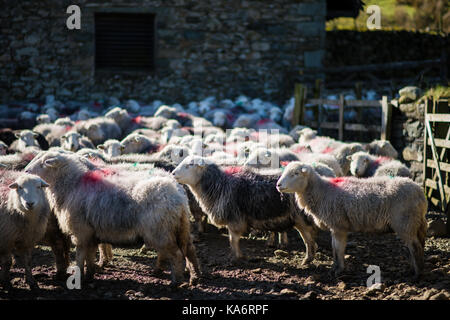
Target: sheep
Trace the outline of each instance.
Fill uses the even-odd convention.
[[[109,139],[102,144],[97,146],[98,149],[101,150],[104,155],[108,157],[116,157],[122,154],[123,154],[124,147],[121,143],[121,142],[115,139]]]
[[[100,144],[109,139],[120,139],[122,132],[119,126],[111,119],[99,117],[78,123],[74,126],[74,130],[83,135],[89,138],[95,146]]]
[[[300,135],[301,130],[307,128],[306,126],[300,125],[296,125],[294,128],[293,127],[289,133],[289,134],[294,140],[295,141],[299,141]]]
[[[30,130],[23,130],[19,132],[21,133],[16,133],[17,140],[14,141],[11,145],[11,149],[17,152],[23,152],[25,148],[30,146],[39,147],[39,143],[36,139],[38,135],[34,132]]]
[[[43,236],[46,230],[50,209],[46,196],[43,189],[49,186],[44,180],[37,176],[14,171],[2,171],[0,178],[0,255],[1,273],[0,280],[4,288],[9,289],[11,286],[9,272],[12,264],[11,257],[13,253],[17,260],[24,265],[26,282],[32,290],[39,288],[32,274],[31,265],[31,254],[34,247]]]
[[[69,127],[73,127],[75,124],[74,120],[73,122],[69,117],[65,117],[57,119],[54,123],[56,125]]]
[[[0,156],[0,164],[4,165],[6,169],[11,170],[15,170],[19,171],[26,167],[34,158],[41,150],[36,147],[26,147],[22,153],[11,154]]]
[[[348,143],[350,144],[345,144],[340,147],[336,149],[331,153],[336,159],[341,167],[343,177],[349,175],[350,171],[350,161],[351,163],[349,156],[350,156],[355,153],[361,151],[363,151],[363,146],[359,143]]]
[[[350,167],[350,171],[353,176],[360,177],[367,177],[385,175],[411,177],[409,169],[399,161],[386,157],[379,157],[373,156],[365,152],[361,151],[353,154],[347,158],[351,160]]]
[[[81,135],[78,132],[74,131],[70,131],[66,133],[61,137],[61,147],[65,150],[75,152],[83,148],[89,148],[93,149],[94,147],[93,143],[88,138]]]
[[[178,182],[188,185],[203,210],[208,216],[209,220],[216,226],[225,226],[229,229],[230,241],[234,261],[243,258],[239,245],[239,240],[242,234],[249,228],[271,231],[285,231],[292,227],[296,228],[306,245],[306,257],[302,263],[306,264],[313,260],[316,245],[313,236],[315,229],[305,217],[300,209],[295,205],[294,197],[281,197],[274,186],[279,175],[262,175],[245,168],[233,167],[221,169],[215,163],[207,163],[205,158],[194,156],[189,156],[180,163],[172,173]]]
[[[41,114],[36,117],[36,121],[38,124],[51,123],[51,119],[49,115],[47,114]]]
[[[76,247],[76,261],[84,280],[91,280],[95,272],[94,258],[97,243],[115,243],[132,242],[139,238],[143,239],[146,245],[155,248],[159,255],[158,261],[168,260],[171,265],[172,285],[176,285],[183,277],[183,257],[185,257],[190,274],[191,285],[199,277],[200,270],[190,233],[188,200],[182,188],[171,177],[144,177],[138,172],[114,172],[102,169],[85,159],[75,154],[67,154],[55,152],[46,152],[37,157],[25,168],[25,172],[36,174],[50,183],[48,191],[50,206],[54,211],[63,232],[71,235]],[[87,274],[83,273],[86,260]]]
[[[365,150],[371,154],[381,156],[389,157],[395,159],[399,158],[398,157],[398,153],[394,148],[390,142],[385,140],[375,140],[365,146]]]
[[[2,141],[0,139],[0,156],[2,155],[6,155],[8,150],[8,145]]]
[[[123,154],[134,153],[152,153],[158,150],[159,146],[157,142],[151,139],[150,139],[143,135],[134,134],[129,135],[120,142],[123,147],[122,152]]]
[[[58,125],[53,123],[47,123],[49,124],[43,123],[45,124],[40,124],[36,126],[33,128],[33,132],[35,132],[43,135],[47,141],[50,147],[53,147],[60,146],[60,140],[63,135],[67,132],[68,132],[71,127],[69,126],[62,125]]]
[[[256,167],[256,168],[267,167],[278,168],[281,162],[288,161],[298,161],[299,159],[297,155],[293,152],[288,149],[269,149],[262,147],[260,147],[255,150],[251,152],[244,164],[245,166]]]
[[[302,154],[298,154],[299,160],[310,164],[317,163],[321,163],[326,165],[332,169],[337,177],[339,177],[343,176],[343,173],[341,167],[338,162],[333,156],[328,154],[306,153],[300,153]]]
[[[127,135],[136,130],[143,127],[142,123],[143,117],[139,116],[133,119],[129,114],[127,110],[117,107],[115,107],[109,111],[105,114],[105,118],[109,118],[115,121],[122,131],[123,135]]]
[[[323,229],[331,231],[335,273],[337,277],[344,269],[344,258],[347,236],[347,232],[364,232],[387,231],[390,227],[405,242],[410,251],[411,261],[416,277],[422,272],[424,264],[423,259],[425,239],[427,227],[425,216],[427,209],[427,201],[421,187],[408,178],[400,177],[391,178],[385,177],[377,177],[362,179],[352,177],[340,178],[328,178],[320,177],[309,165],[299,162],[292,162],[286,168],[277,183],[277,189],[283,193],[294,193],[299,207],[303,208],[306,214],[314,218],[315,223]]]

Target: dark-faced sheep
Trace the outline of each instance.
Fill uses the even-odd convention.
[[[211,222],[217,226],[225,226],[229,229],[230,241],[234,259],[243,258],[239,245],[240,236],[251,228],[258,230],[282,232],[294,227],[298,230],[306,246],[306,256],[304,263],[309,263],[313,259],[316,246],[314,239],[314,226],[309,223],[300,209],[296,205],[293,197],[281,197],[276,188],[277,175],[262,175],[248,169],[239,167],[232,167],[222,169],[213,163],[206,163],[206,159],[195,156],[189,156],[181,162],[173,172],[175,179],[182,184],[187,184]]]
[[[427,226],[425,215],[427,211],[427,201],[421,187],[408,178],[398,177],[394,178],[380,177],[361,179],[352,177],[340,178],[325,178],[318,175],[311,166],[298,162],[293,162],[288,165],[277,183],[277,187],[280,192],[294,193],[299,206],[304,209],[306,214],[314,218],[316,224],[322,228],[331,231],[335,274],[337,275],[344,270],[344,258],[347,236],[348,232],[380,232],[392,229],[405,242],[409,249],[411,257],[411,264],[414,269],[416,276],[420,274],[424,265],[423,259],[425,239]]]
[[[46,230],[48,218],[50,211],[49,205],[43,188],[48,187],[48,184],[38,176],[12,171],[2,171],[0,174],[0,255],[1,273],[0,280],[4,288],[8,288],[11,286],[9,272],[12,264],[11,256],[14,255],[19,263],[24,264],[26,281],[31,289],[37,289],[38,286],[32,275],[31,266],[31,256],[32,250],[39,240],[43,237]]]
[[[86,279],[92,278],[95,271],[95,255],[98,243],[119,243],[134,242],[140,237],[147,246],[155,248],[161,261],[169,260],[172,271],[172,284],[176,284],[183,278],[183,257],[185,257],[191,277],[191,282],[197,278],[200,271],[190,233],[188,200],[182,187],[169,177],[143,177],[140,172],[115,172],[102,169],[78,155],[53,152],[46,152],[37,157],[25,168],[27,172],[36,174],[47,180],[51,184],[48,192],[50,204],[56,215],[63,232],[72,236],[76,246],[76,260],[84,278],[84,267],[85,261],[87,266]]]

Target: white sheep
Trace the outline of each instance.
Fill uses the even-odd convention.
[[[423,257],[427,224],[425,217],[427,210],[427,201],[421,187],[408,178],[398,177],[393,178],[379,177],[360,179],[352,177],[340,178],[325,178],[318,175],[311,166],[298,162],[293,162],[288,165],[277,183],[277,187],[280,192],[294,193],[299,207],[304,209],[305,213],[313,217],[316,224],[323,229],[331,231],[334,262],[335,275],[339,275],[344,269],[344,256],[348,232],[372,232],[394,230],[397,234],[406,244],[409,249],[411,257],[411,263],[417,276],[422,272],[424,265]]]
[[[363,151],[355,153],[347,158],[351,161],[350,166],[350,171],[353,176],[360,177],[382,176],[385,175],[392,176],[396,176],[411,177],[409,169],[403,164],[399,161],[388,157],[380,157],[371,155]]]
[[[385,140],[375,140],[365,146],[365,150],[371,154],[381,156],[389,157],[395,159],[397,159],[398,155],[398,153],[389,141]]]
[[[8,145],[4,142],[0,140],[0,155],[6,155],[6,154],[8,150]]]
[[[93,143],[89,140],[89,138],[83,136],[77,132],[75,131],[70,131],[66,133],[61,137],[61,147],[65,150],[75,152],[83,148],[89,148],[93,149],[94,147]]]
[[[120,155],[123,154],[124,147],[121,143],[120,141],[113,139],[109,139],[102,144],[97,146],[98,149],[102,151],[102,153],[108,157],[115,157]]]
[[[47,183],[37,176],[14,171],[1,171],[0,176],[0,258],[1,271],[0,280],[4,288],[11,288],[9,272],[12,264],[11,256],[14,254],[19,263],[23,264],[25,268],[25,276],[27,284],[33,289],[38,289],[38,285],[32,275],[31,264],[31,254],[33,249],[39,240],[44,236],[50,211],[49,205],[45,194],[43,188],[49,187]]]
[[[95,118],[80,122],[75,125],[73,129],[83,135],[87,137],[91,140],[94,145],[100,144],[109,139],[120,139],[122,135],[122,131],[115,121],[111,119],[102,117]]]
[[[188,199],[183,189],[170,175],[162,176],[143,176],[141,172],[123,171],[115,171],[102,168],[75,154],[66,154],[54,152],[45,152],[33,160],[25,169],[27,173],[34,173],[46,180],[50,185],[48,191],[50,206],[54,211],[63,232],[71,235],[76,247],[76,260],[84,278],[84,266],[86,261],[87,269],[86,279],[91,279],[95,272],[94,258],[98,243],[126,243],[141,238],[148,247],[155,248],[159,256],[159,261],[169,260],[172,271],[172,285],[177,284],[183,277],[183,258],[184,256],[191,276],[191,283],[197,279],[200,271],[190,232]]]
[[[137,134],[130,134],[121,141],[121,144],[123,148],[122,151],[123,154],[134,153],[152,153],[158,150],[158,145],[157,141],[155,141],[143,135]]]
[[[38,124],[51,123],[51,119],[49,115],[47,114],[41,114],[36,117],[36,121]]]
[[[21,130],[20,132],[15,134],[17,140],[13,141],[10,148],[15,151],[19,152],[23,152],[27,147],[33,146],[38,148],[40,147],[38,142],[36,139],[38,136],[38,134],[30,130]]]

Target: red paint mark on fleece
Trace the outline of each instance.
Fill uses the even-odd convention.
[[[35,158],[35,154],[31,153],[26,153],[22,155],[22,159],[26,161],[30,161],[30,162]]]
[[[108,169],[99,169],[95,170],[92,170],[87,172],[83,175],[81,180],[82,184],[87,185],[97,184],[103,181],[104,177],[109,176],[114,174],[116,173],[112,170]]]
[[[284,167],[285,167],[291,162],[289,161],[280,161],[280,165]]]
[[[379,157],[374,161],[376,165],[379,165],[384,163],[387,162],[391,161],[392,159],[388,157],[382,156]]]
[[[142,116],[138,116],[132,119],[133,124],[134,123],[139,124],[142,122]]]
[[[0,198],[7,200],[8,195],[10,190],[9,185],[13,183],[15,181],[13,180],[9,179],[1,182],[0,187]]]
[[[97,108],[101,108],[102,106],[102,104],[100,102],[96,101],[93,103],[93,106]]]
[[[232,175],[238,173],[242,171],[242,167],[233,166],[229,166],[224,168],[224,173],[228,175]]]
[[[70,126],[65,126],[65,131],[67,132],[69,131],[74,127]]]
[[[75,124],[78,124],[82,122],[82,120],[77,120],[76,119]]]
[[[297,154],[306,153],[310,153],[310,151],[308,147],[304,146],[298,146],[296,147],[291,149],[291,151]]]
[[[188,113],[180,112],[176,114],[178,115],[176,116],[183,118],[189,118],[190,116]]]
[[[347,178],[341,177],[337,177],[339,178],[333,178],[329,179],[329,181],[332,185],[337,186],[339,186],[342,185],[346,180],[347,182]]]
[[[334,149],[330,147],[326,147],[321,153],[323,154],[330,153],[334,151]]]
[[[265,118],[267,119],[262,119],[257,122],[257,125],[263,125],[268,123],[272,121],[270,118]]]

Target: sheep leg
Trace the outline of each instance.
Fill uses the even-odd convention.
[[[200,267],[195,248],[192,242],[190,241],[186,249],[186,263],[189,270],[190,275],[190,279],[189,283],[190,285],[194,285],[198,280],[201,274],[201,270]]]
[[[26,251],[22,257],[21,255],[21,259],[23,263],[25,271],[25,279],[31,290],[35,290],[39,289],[39,287],[37,283],[32,274],[31,261],[31,257],[32,253],[31,250]]]
[[[0,257],[1,266],[0,279],[1,284],[5,290],[9,290],[11,288],[10,277],[10,269],[12,265],[12,261],[11,256],[8,252],[8,254],[5,254]]]
[[[69,257],[70,249],[70,239],[62,239],[50,244],[51,248],[55,256],[56,264],[56,279],[64,280],[67,276],[66,274],[70,261],[70,255]]]
[[[84,270],[85,260],[87,252],[87,248],[85,246],[81,246],[79,244],[76,248],[76,264],[80,271],[81,277],[83,280],[84,278]]]
[[[415,277],[418,278],[422,272],[424,267],[424,250],[422,246],[418,240],[414,239],[415,240],[409,241],[407,242],[407,246],[409,250],[410,256],[410,260],[412,268],[414,269]]]
[[[288,244],[288,241],[287,232],[280,232],[282,233],[278,233],[278,237],[279,247],[282,248],[286,248]]]
[[[268,240],[267,241],[267,245],[270,247],[274,247],[275,245],[276,236],[275,232],[270,232],[270,235]]]
[[[178,247],[174,247],[167,256],[169,261],[170,261],[171,271],[171,286],[177,286],[183,279],[184,278],[183,273],[184,268],[183,263],[183,259],[184,257],[181,251]]]
[[[343,272],[345,268],[345,261],[344,263],[345,257],[345,253],[347,238],[347,233],[343,232],[332,231],[332,241],[333,253],[334,263],[333,267],[335,275],[336,276],[337,276]]]
[[[100,254],[99,262],[99,266],[102,268],[109,264],[112,260],[113,255],[112,252],[112,247],[110,244],[102,243],[98,245],[98,246]]]
[[[156,275],[160,275],[162,274],[164,269],[164,265],[167,261],[167,257],[161,252],[158,252],[156,264],[154,272]]]
[[[304,260],[302,261],[302,265],[307,265],[314,259],[315,253],[317,246],[314,239],[314,230],[312,226],[308,226],[302,221],[297,223],[295,227],[296,229],[299,233],[305,245],[306,249],[306,256]]]
[[[92,245],[92,244],[88,246],[86,253],[86,258],[85,256],[86,262],[87,271],[86,274],[86,280],[88,281],[92,280],[96,271],[96,266],[95,262],[97,249],[98,245]]]
[[[229,233],[229,239],[232,250],[233,258],[232,260],[236,262],[237,261],[245,258],[240,249],[239,243],[240,239],[241,236],[243,232],[238,231],[233,228],[228,227]]]

